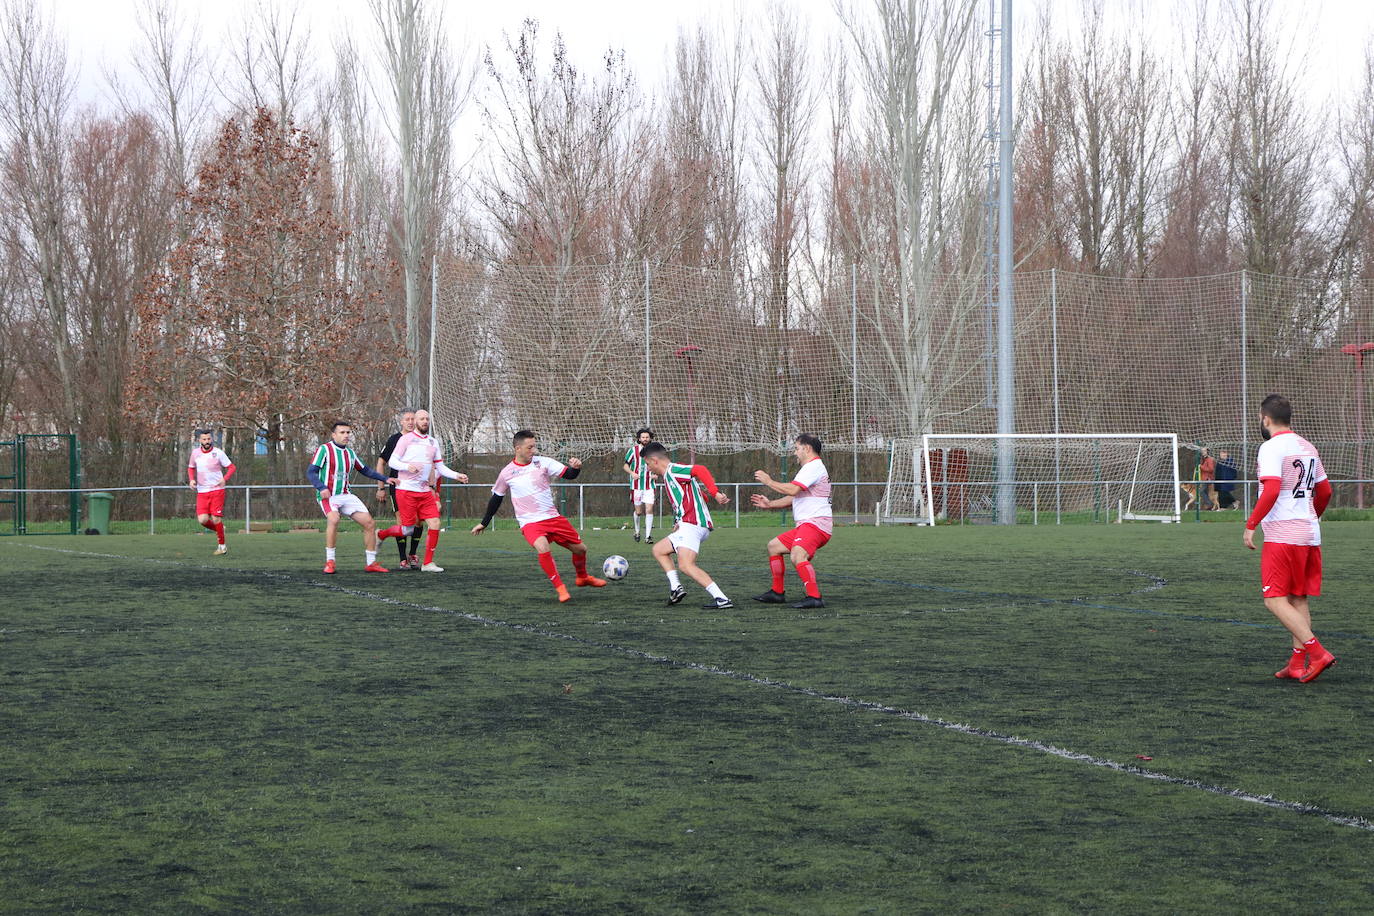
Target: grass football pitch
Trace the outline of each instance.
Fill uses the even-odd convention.
[[[204,535],[0,538],[0,912],[249,913],[426,911],[499,913],[1370,912],[1374,907],[1374,619],[1368,602],[1374,524],[1336,521],[1325,526],[1325,595],[1313,601],[1316,629],[1341,662],[1310,685],[1276,681],[1289,639],[1258,600],[1258,555],[1242,548],[1240,524],[907,529],[840,528],[817,562],[828,607],[808,612],[747,600],[767,586],[763,529],[718,530],[700,558],[738,607],[705,611],[705,592],[689,583],[686,602],[668,608],[664,576],[626,531],[585,531],[592,556],[627,555],[630,576],[561,606],[510,522],[479,538],[449,530],[438,547],[444,574],[363,574],[360,534],[345,524],[338,576],[323,576],[321,535],[231,533],[227,557]]]

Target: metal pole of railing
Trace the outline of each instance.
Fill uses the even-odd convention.
[[[737,482],[734,486],[735,520],[735,527],[740,529],[740,486]]]
[[[585,488],[584,485],[578,484],[579,496],[579,529],[585,528],[585,522],[584,499]]]
[[[150,516],[149,520],[150,526],[150,535],[155,533],[155,499],[156,487],[149,487],[150,504]]]
[[[244,534],[251,533],[251,487],[245,487],[245,529]]]

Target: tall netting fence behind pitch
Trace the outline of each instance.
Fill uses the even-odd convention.
[[[987,303],[981,276],[937,276],[916,284],[891,269],[846,267],[829,276],[779,285],[750,275],[644,262],[559,269],[451,261],[439,264],[433,393],[436,427],[456,451],[501,452],[515,428],[533,427],[546,445],[586,454],[619,452],[646,419],[667,444],[709,455],[786,449],[797,432],[816,432],[830,449],[887,455],[894,441],[927,435],[995,433],[995,304]],[[1019,274],[1015,280],[1015,412],[1017,433],[1177,432],[1185,479],[1203,448],[1227,450],[1244,478],[1253,468],[1259,399],[1272,390],[1288,395],[1296,405],[1296,426],[1321,449],[1328,471],[1339,480],[1367,476],[1362,417],[1369,379],[1342,346],[1358,346],[1374,336],[1374,281],[1335,283],[1238,272],[1203,278],[1130,279],[1046,271]],[[831,473],[840,480],[846,463],[836,460]]]

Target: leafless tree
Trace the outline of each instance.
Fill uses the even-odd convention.
[[[865,285],[871,289],[861,321],[880,326],[872,337],[879,351],[874,355],[890,374],[893,433],[912,436],[931,429],[941,391],[957,381],[959,361],[951,358],[966,310],[974,306],[965,278],[949,279],[950,256],[966,246],[968,226],[974,225],[981,200],[969,190],[980,187],[984,157],[962,139],[981,134],[979,95],[974,49],[981,30],[974,5],[958,0],[873,0],[864,11],[843,3],[839,10],[848,32],[869,128],[862,139],[862,157],[849,168],[853,219],[849,221]]]
[[[25,278],[24,286],[44,320],[44,329],[53,347],[59,396],[54,419],[64,431],[74,431],[78,421],[76,356],[66,284],[70,261],[67,233],[67,148],[74,75],[69,68],[65,44],[35,5],[18,0],[6,0],[0,11],[0,123],[4,145],[2,210],[9,256],[17,259]]]
[[[236,37],[237,48],[233,56],[243,96],[237,106],[247,110],[264,108],[277,113],[278,119],[300,123],[313,119],[313,113],[303,109],[315,89],[316,75],[312,66],[313,54],[298,0],[280,4],[265,0],[258,0],[242,30]]]
[[[470,97],[473,73],[460,49],[452,48],[444,35],[442,8],[422,0],[368,0],[377,33],[378,49],[385,80],[380,111],[395,144],[399,172],[396,214],[391,229],[404,284],[405,343],[408,354],[407,396],[421,402],[427,383],[421,354],[428,326],[428,280],[437,237],[442,233],[448,214],[446,203],[459,186],[453,163],[452,132]]]
[[[1241,265],[1258,272],[1297,277],[1322,265],[1314,238],[1321,158],[1321,122],[1304,105],[1299,79],[1303,66],[1303,53],[1278,18],[1273,0],[1228,0],[1227,11],[1231,56],[1226,67],[1218,70],[1217,102],[1227,134],[1229,217]]]

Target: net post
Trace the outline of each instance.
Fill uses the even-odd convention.
[[[438,286],[437,253],[432,256],[431,275],[431,291],[429,337],[429,348],[426,409],[433,417],[434,377],[436,356],[437,324],[437,294]]]
[[[936,524],[934,511],[933,488],[931,476],[931,471],[929,441],[929,434],[922,434],[922,465],[924,470],[927,512],[930,524],[933,528]]]
[[[644,426],[651,426],[650,375],[651,351],[651,273],[648,257],[643,259],[644,277],[644,302],[645,310],[644,333]]]
[[[860,511],[859,504],[859,462],[858,453],[859,445],[857,400],[858,396],[857,331],[857,263],[852,263],[851,268],[851,423],[852,447],[852,464],[854,487],[854,522],[858,524]]]

